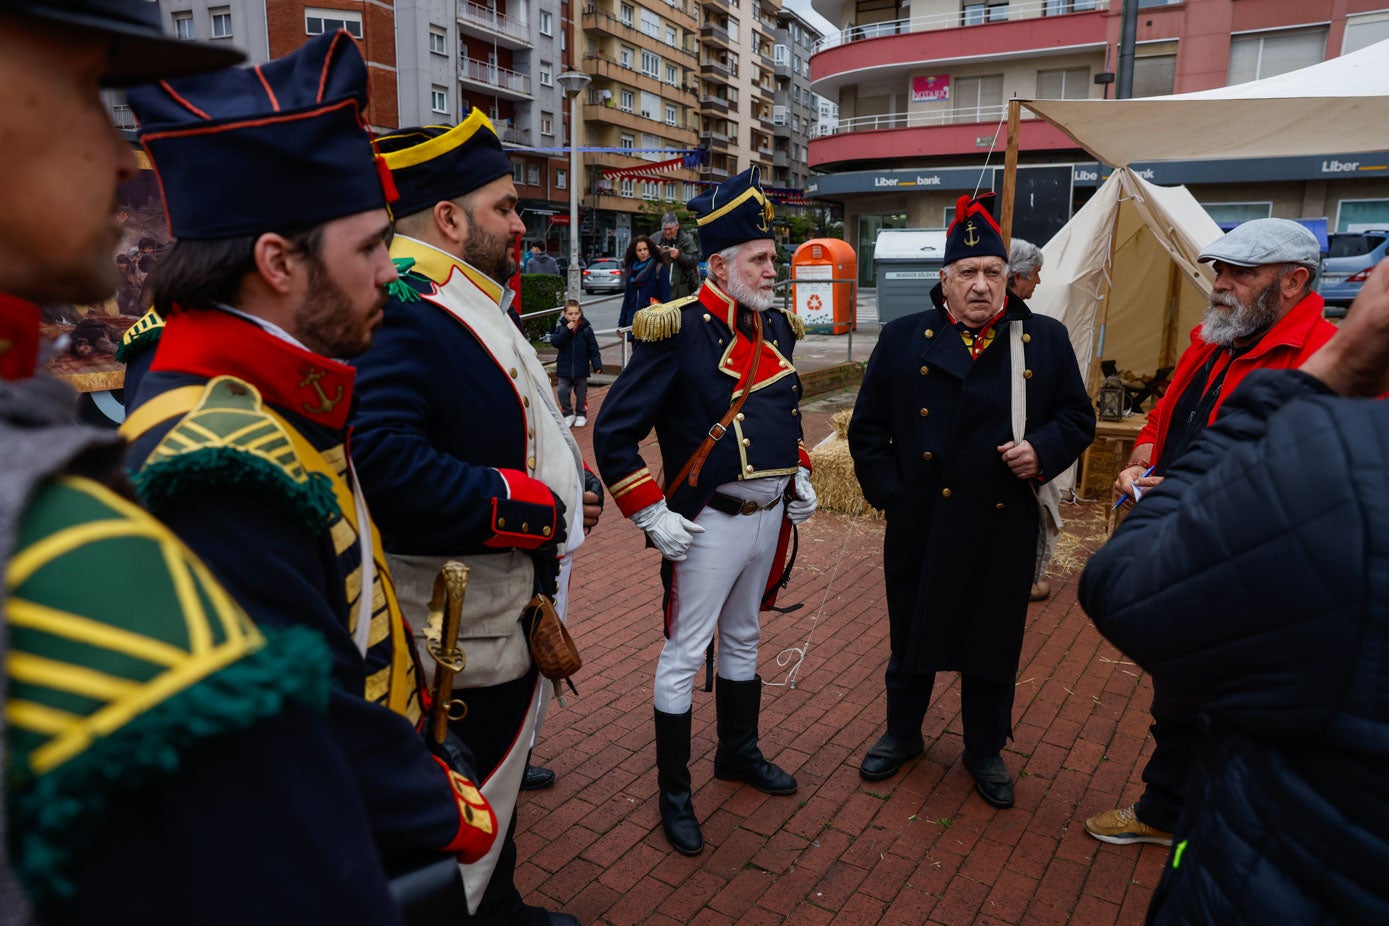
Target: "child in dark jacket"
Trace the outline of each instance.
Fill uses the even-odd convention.
[[[558,354],[556,366],[558,402],[566,424],[572,427],[584,427],[587,423],[587,381],[590,365],[594,373],[602,372],[602,360],[596,337],[590,322],[584,317],[578,300],[569,299],[566,303],[563,317],[550,337],[551,344],[557,348]],[[571,406],[571,388],[574,396]]]

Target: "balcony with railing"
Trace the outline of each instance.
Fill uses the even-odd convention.
[[[700,28],[700,37],[702,41],[706,41],[732,48],[732,42],[728,30],[724,27],[707,21]]]
[[[493,120],[493,125],[503,143],[519,145],[531,145],[531,132],[529,128],[518,127],[508,120]]]
[[[810,62],[812,89],[832,99],[842,86],[868,81],[894,79],[913,69],[931,66],[932,62],[959,58],[962,48],[968,48],[970,58],[995,60],[1067,53],[1106,46],[1110,0],[1027,0],[986,6],[971,4],[957,11],[855,26],[827,36],[816,42]]]
[[[529,48],[533,44],[528,24],[486,6],[465,0],[458,4],[456,17],[464,32],[495,40],[500,47],[515,49]]]
[[[700,76],[707,80],[713,80],[723,83],[731,83],[738,75],[738,68],[726,62],[715,59],[704,59],[700,65]]]
[[[459,80],[464,83],[485,88],[498,97],[514,100],[531,100],[531,79],[529,75],[516,72],[506,68],[471,59],[465,58],[460,60],[459,73]]]
[[[704,110],[711,110],[726,113],[730,111],[732,101],[727,98],[713,95],[709,95],[700,98],[700,107]]]
[[[580,25],[585,32],[615,37],[662,56],[677,56],[683,54],[696,54],[697,42],[690,40],[672,45],[666,42],[662,36],[636,22],[623,19],[606,10],[590,5],[584,8]]]
[[[859,116],[818,123],[812,128],[808,154],[809,166],[817,168],[902,157],[981,155],[992,146],[1002,149],[1006,138],[1007,104],[986,106],[958,107],[947,110]],[[1075,142],[1057,128],[1037,118],[1024,107],[1021,112],[1020,147],[1026,150],[1061,150],[1075,147]]]

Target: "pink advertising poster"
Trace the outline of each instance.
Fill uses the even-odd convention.
[[[950,97],[950,78],[948,74],[933,75],[913,77],[911,81],[912,99],[913,103],[922,102],[948,101]]]

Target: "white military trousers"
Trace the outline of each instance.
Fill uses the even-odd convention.
[[[685,560],[674,564],[670,606],[670,632],[658,660],[654,689],[655,708],[665,713],[681,714],[691,709],[693,684],[714,633],[718,632],[718,675],[730,681],[749,681],[756,676],[760,635],[759,610],[773,562],[784,513],[783,504],[749,515],[731,515],[706,507],[694,521],[705,530],[695,535]],[[783,495],[789,476],[763,478],[725,484],[717,490],[729,496],[765,505]]]

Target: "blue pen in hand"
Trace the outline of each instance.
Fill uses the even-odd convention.
[[[1125,493],[1116,501],[1111,510],[1117,510],[1125,501],[1129,500],[1131,496]],[[1154,465],[1147,468],[1139,478],[1144,478],[1152,474],[1157,467]],[[1142,490],[1136,486],[1132,497],[1135,502],[1141,497]]]

